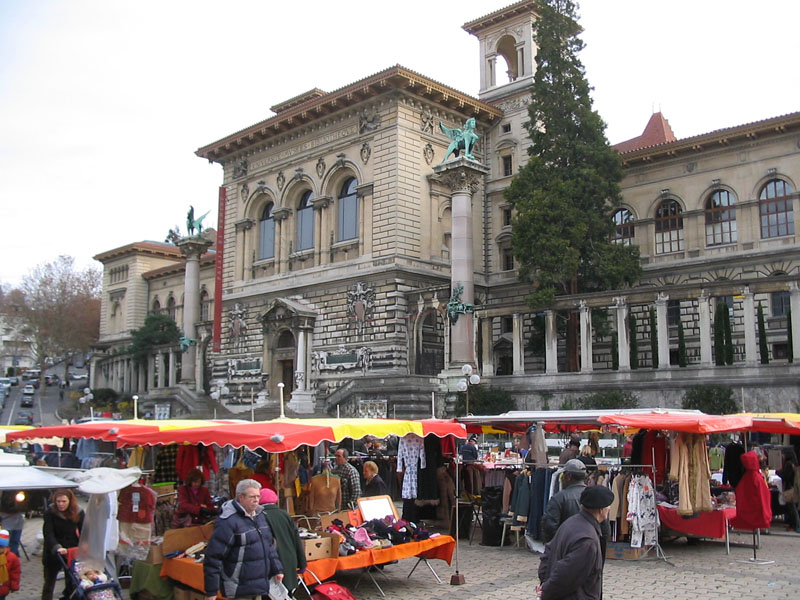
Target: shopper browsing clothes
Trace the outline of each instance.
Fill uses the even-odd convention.
[[[53,503],[50,509],[45,512],[43,522],[43,532],[44,542],[42,555],[44,580],[41,600],[52,600],[58,574],[61,569],[61,563],[58,558],[59,554],[67,561],[68,548],[77,547],[84,520],[84,512],[79,506],[76,498],[72,491],[67,489],[58,489],[53,494]],[[65,579],[65,597],[70,597],[72,590],[71,580]]]
[[[363,468],[363,472],[365,480],[365,486],[363,496],[367,497],[384,495],[388,495],[388,489],[385,482],[378,473],[378,467],[376,463],[372,461],[365,461]]]
[[[173,518],[173,529],[187,527],[204,523],[217,514],[210,493],[204,485],[205,479],[203,473],[198,469],[192,469],[187,475],[183,485],[178,488],[177,505]]]
[[[21,566],[18,556],[9,549],[10,537],[9,531],[5,530],[0,530],[0,600],[5,600],[6,596],[12,592],[19,591]]]
[[[225,502],[206,549],[204,561],[204,584],[206,600],[215,600],[219,592],[229,599],[267,597],[270,577],[280,583],[284,578],[284,569],[276,551],[273,537],[260,505],[261,487],[257,481],[245,478],[236,485],[236,498]]]
[[[602,596],[602,580],[605,550],[605,541],[601,533],[600,524],[607,519],[614,496],[610,490],[602,486],[586,487],[580,497],[581,512],[566,520],[559,528],[554,538],[546,547],[539,566],[538,574],[541,584],[536,588],[537,596],[545,600],[563,599],[584,600],[600,600]]]

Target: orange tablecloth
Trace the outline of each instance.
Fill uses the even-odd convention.
[[[427,540],[397,545],[390,548],[378,550],[363,550],[349,556],[317,560],[308,563],[308,568],[322,581],[333,576],[337,570],[357,569],[411,557],[424,555],[429,559],[441,559],[450,564],[455,547],[454,537],[441,535]],[[187,558],[165,558],[162,565],[161,576],[170,578],[194,589],[204,591],[203,564]],[[316,583],[311,573],[306,573],[302,576],[308,584]]]
[[[716,538],[725,538],[726,534],[728,521],[736,516],[736,508],[726,508],[698,514],[685,518],[678,514],[676,509],[658,505],[659,516],[662,525],[675,531],[703,537]]]

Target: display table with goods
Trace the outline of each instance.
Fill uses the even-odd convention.
[[[340,556],[308,561],[307,572],[303,574],[303,580],[310,585],[317,583],[315,577],[323,581],[334,576],[337,571],[365,568],[389,563],[402,559],[416,557],[424,562],[433,559],[443,560],[450,564],[455,547],[455,541],[451,536],[441,535],[417,542],[410,542],[383,549],[365,549],[348,556]],[[197,590],[203,590],[203,564],[191,558],[165,558],[160,571],[161,576],[178,582]]]
[[[686,516],[680,515],[675,507],[665,504],[658,504],[658,512],[662,528],[697,537],[720,539],[725,539],[727,552],[730,553],[729,529],[728,522],[736,516],[736,507],[723,507],[707,512],[702,512]]]

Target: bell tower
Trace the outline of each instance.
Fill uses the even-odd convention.
[[[463,29],[478,38],[480,49],[480,85],[479,100],[489,102],[515,94],[529,87],[533,83],[534,57],[536,50],[532,37],[532,24],[535,18],[536,0],[523,0],[463,25]]]

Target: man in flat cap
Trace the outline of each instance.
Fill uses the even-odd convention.
[[[603,485],[584,488],[580,498],[581,511],[567,519],[558,529],[554,538],[546,547],[539,566],[538,575],[541,583],[537,588],[537,595],[544,600],[600,600],[602,596],[602,579],[605,551],[605,539],[601,532],[600,524],[607,519],[614,494]]]
[[[542,538],[545,543],[550,542],[561,524],[580,511],[580,498],[582,493],[586,488],[586,465],[578,459],[570,459],[563,467],[564,471],[562,475],[562,489],[551,497],[547,503],[541,522]]]

